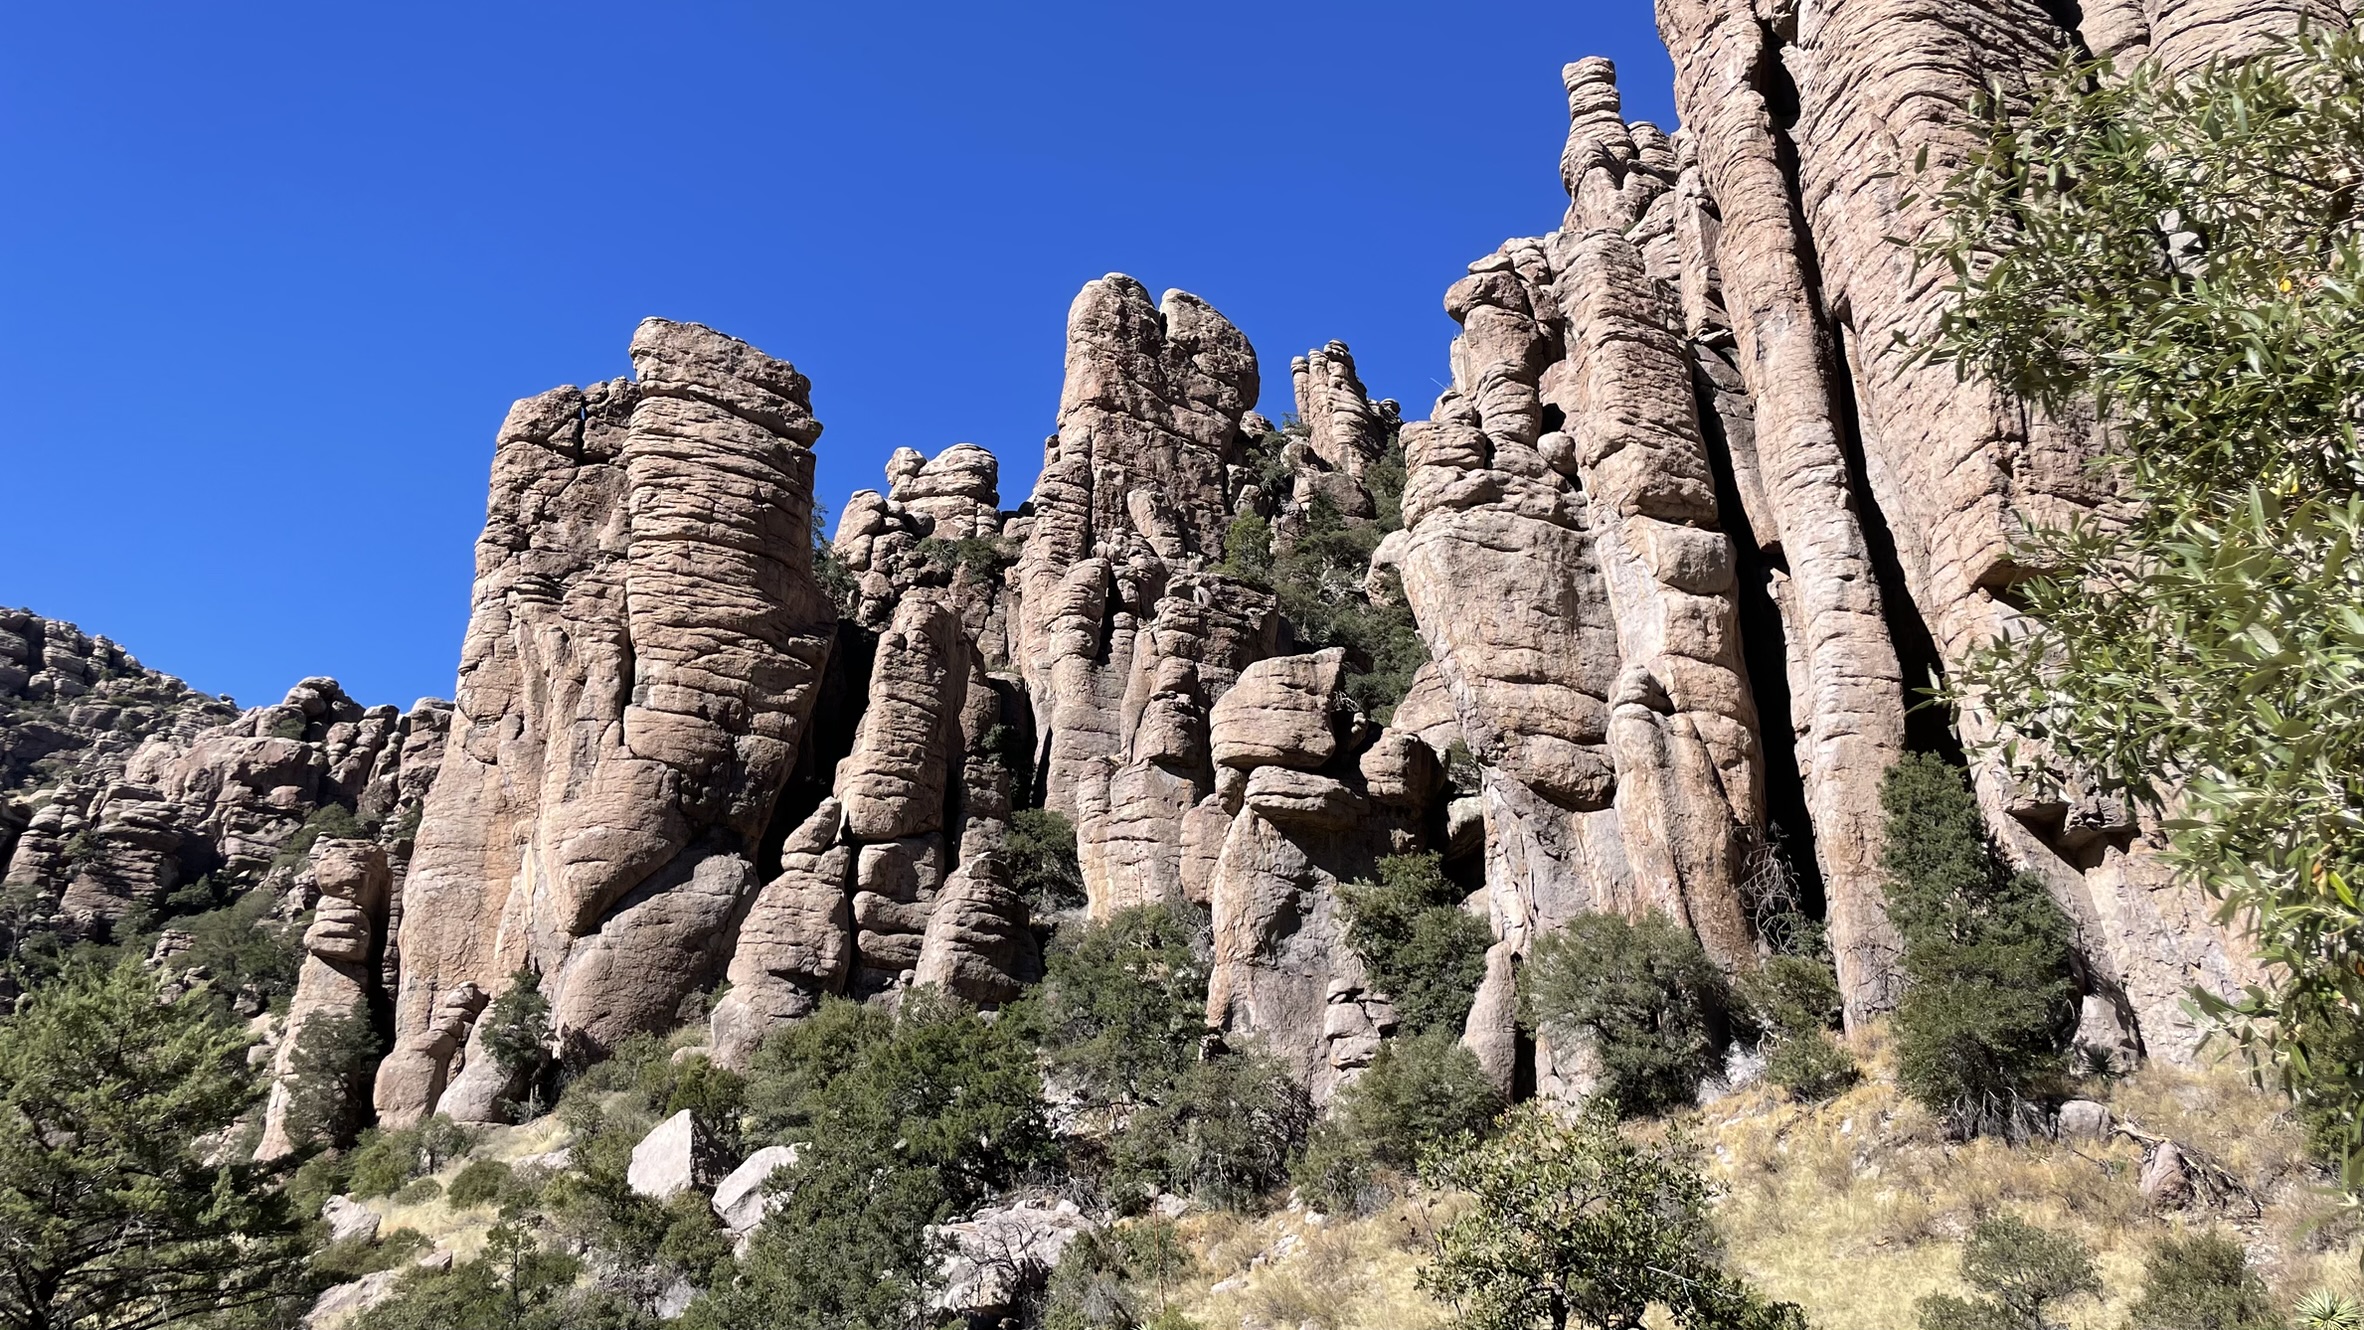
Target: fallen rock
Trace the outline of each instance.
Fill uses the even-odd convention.
[[[303,1324],[306,1330],[331,1330],[390,1298],[396,1283],[405,1271],[399,1268],[375,1272],[354,1281],[330,1287],[321,1293],[305,1316]]]
[[[1006,1310],[1023,1290],[1038,1283],[1056,1268],[1074,1240],[1100,1226],[1082,1213],[1072,1201],[1027,1200],[983,1210],[968,1220],[941,1226],[935,1234],[952,1248],[942,1265],[943,1288],[933,1301],[939,1309],[974,1316]]]
[[[750,1233],[782,1198],[766,1191],[765,1186],[776,1171],[794,1165],[798,1159],[800,1146],[767,1146],[754,1152],[718,1183],[711,1204],[715,1213],[734,1236]]]
[[[344,1194],[330,1197],[322,1206],[321,1217],[328,1227],[330,1241],[335,1242],[366,1242],[375,1240],[382,1222],[380,1215]]]
[[[2090,1100],[2074,1099],[2062,1103],[2057,1116],[2057,1133],[2061,1139],[2099,1141],[2108,1135],[2112,1124],[2112,1113],[2106,1105]]]
[[[690,1110],[685,1109],[671,1116],[650,1131],[633,1149],[627,1175],[628,1186],[639,1195],[662,1201],[702,1184],[711,1174],[710,1143]]]
[[[2155,1147],[2139,1175],[2138,1188],[2141,1194],[2154,1208],[2165,1209],[2176,1207],[2191,1199],[2193,1188],[2190,1172],[2181,1150],[2171,1141],[2163,1141]]]

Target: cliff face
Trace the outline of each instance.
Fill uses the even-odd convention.
[[[1661,0],[1658,23],[1677,67],[1676,100],[1685,125],[1670,219],[1679,242],[1682,325],[1724,431],[1741,512],[1780,615],[1794,733],[1852,1019],[1885,1005],[1884,931],[1866,870],[1877,859],[1876,777],[1909,733],[1891,678],[1914,689],[2011,625],[2012,542],[2024,522],[2057,523],[2110,500],[2094,473],[2089,421],[2060,420],[1892,350],[1930,336],[1942,307],[1944,274],[1914,271],[1904,246],[1939,222],[1916,171],[1940,180],[1978,146],[1981,128],[1968,109],[1988,89],[2009,98],[2070,50],[2159,59],[2171,72],[2245,54],[2301,22],[2344,23],[2331,4],[2180,2],[2088,6],[2072,31],[2045,5],[1883,0],[1753,5],[1744,0]],[[2196,1035],[2178,1005],[2189,983],[2229,989],[2248,973],[2244,953],[2208,922],[2203,902],[2173,885],[2154,854],[2155,836],[2110,799],[2043,800],[1988,769],[1973,773],[1991,826],[2013,860],[2043,876],[2077,925],[2093,978],[2083,1037],[2106,1048],[2139,1041],[2158,1053],[2187,1054]],[[1992,733],[1984,716],[1959,718],[1969,736]]]
[[[1285,431],[1256,414],[1261,366],[1244,335],[1203,301],[1114,275],[1086,284],[1071,308],[1059,416],[1031,499],[1003,510],[997,459],[976,445],[894,453],[883,489],[854,494],[826,552],[813,544],[810,386],[791,366],[711,329],[650,319],[632,338],[633,377],[521,400],[500,429],[456,706],[362,712],[325,679],[239,718],[56,624],[0,617],[0,694],[38,702],[41,722],[0,732],[0,776],[45,787],[12,805],[9,880],[65,920],[103,921],[196,871],[256,871],[326,801],[381,815],[423,802],[417,845],[339,841],[313,857],[320,907],[290,1034],[321,1012],[391,1009],[395,1041],[374,1088],[381,1120],[491,1117],[514,1086],[481,1050],[478,1016],[520,969],[540,975],[565,1053],[591,1057],[727,978],[711,1031],[726,1063],[833,993],[876,999],[924,983],[997,1004],[1037,976],[1048,924],[1012,883],[1012,811],[1039,805],[1073,820],[1089,917],[1160,901],[1203,907],[1212,926],[1211,1032],[1274,1051],[1320,1096],[1365,1064],[1397,1016],[1347,944],[1339,888],[1391,854],[1434,850],[1496,937],[1465,1036],[1499,1080],[1581,1092],[1572,1051],[1525,1047],[1513,1023],[1516,970],[1537,938],[1585,911],[1665,912],[1732,970],[1755,965],[1772,915],[1799,906],[1827,922],[1851,1024],[1893,1003],[1897,944],[1882,907],[1880,777],[1908,749],[1954,752],[1990,722],[1914,709],[1915,692],[2013,622],[2014,533],[2111,503],[2085,421],[2058,419],[1890,351],[1929,334],[1943,293],[1897,244],[1937,223],[1911,191],[1917,161],[1942,174],[1976,146],[1975,97],[2018,89],[2077,45],[2190,67],[2332,12],[2317,0],[2093,4],[2070,27],[2031,0],[1661,0],[1683,130],[1627,123],[1606,61],[1569,64],[1560,225],[1479,258],[1446,292],[1451,383],[1422,422],[1368,396],[1348,347],[1335,341],[1290,363],[1297,418]],[[2182,991],[2238,984],[2248,962],[2158,862],[2155,830],[2105,798],[2044,799],[1979,770],[1979,798],[2006,853],[2045,880],[2078,925],[2088,992],[2081,1038],[2107,1054],[2190,1052]],[[1375,553],[1321,596],[1410,612],[1428,657],[1390,710],[1357,701],[1368,653],[1296,621],[1254,568],[1340,534]]]

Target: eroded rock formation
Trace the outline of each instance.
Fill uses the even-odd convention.
[[[374,829],[399,870],[409,850],[413,818],[439,763],[450,714],[445,703],[424,699],[405,714],[391,706],[361,707],[330,678],[304,679],[278,704],[236,712],[226,703],[189,693],[176,681],[143,672],[118,651],[115,675],[99,677],[98,697],[112,684],[127,680],[143,695],[169,697],[169,706],[138,723],[148,731],[131,748],[103,737],[78,752],[53,783],[16,796],[26,814],[0,883],[21,905],[30,926],[52,926],[76,933],[103,932],[135,906],[156,906],[174,891],[211,875],[220,891],[265,882],[282,850],[316,812],[337,805]],[[69,636],[51,623],[43,639],[53,644]],[[117,714],[130,718],[150,704],[134,703]],[[71,681],[78,676],[52,666],[43,672]],[[76,707],[117,708],[116,702],[77,702]]]
[[[1900,755],[1989,737],[1988,718],[1912,709],[1916,691],[2013,623],[2014,535],[2113,503],[2085,421],[2059,419],[1886,349],[1928,335],[1944,294],[1901,245],[1940,222],[1914,177],[1962,162],[1982,132],[1968,108],[1990,87],[2010,98],[2072,46],[2190,68],[2338,12],[2324,0],[2111,0],[2064,20],[2033,0],[1661,0],[1683,130],[1628,123],[1607,61],[1567,65],[1566,213],[1548,235],[1507,241],[1448,287],[1450,384],[1422,422],[1371,396],[1341,341],[1291,361],[1292,427],[1259,416],[1260,365],[1244,334],[1203,301],[1113,275],[1086,284],[1071,306],[1060,408],[1030,500],[1003,510],[1001,463],[977,445],[898,450],[816,547],[810,387],[791,365],[708,328],[650,319],[631,339],[632,377],[521,400],[501,427],[455,706],[362,709],[324,678],[238,716],[63,624],[0,613],[0,844],[10,889],[42,919],[94,931],[204,872],[278,881],[316,910],[263,1135],[267,1153],[289,1149],[304,1035],[353,1012],[393,1030],[373,1095],[381,1122],[496,1117],[519,1088],[482,1051],[482,1014],[521,970],[540,976],[563,1057],[594,1056],[729,980],[710,1017],[715,1056],[729,1064],[833,994],[886,1002],[915,984],[996,1005],[1037,977],[1059,906],[1022,896],[1012,870],[1012,823],[1036,807],[1073,820],[1088,917],[1154,903],[1204,908],[1212,940],[1211,1039],[1274,1052],[1320,1098],[1355,1074],[1398,1020],[1349,944],[1342,887],[1396,854],[1431,851],[1495,936],[1463,1038],[1500,1083],[1580,1094],[1582,1051],[1531,1046],[1515,1027],[1517,971],[1538,938],[1586,911],[1664,912],[1734,972],[1758,963],[1768,911],[1799,908],[1826,921],[1850,1023],[1894,1002],[1897,941],[1882,906],[1880,776]],[[1979,799],[2007,855],[2045,880],[2079,926],[2088,1042],[2187,1055],[2186,986],[2235,986],[2245,953],[2162,868],[2155,832],[2110,799],[2040,795],[1978,770]],[[1259,568],[1346,532],[1355,566],[1320,595],[1409,608],[1429,661],[1377,702],[1355,691],[1376,665]],[[380,829],[271,868],[306,818],[334,804]]]
[[[836,612],[811,575],[811,446],[818,437],[805,379],[790,365],[707,328],[650,319],[632,337],[633,379],[552,391],[516,404],[500,433],[450,745],[432,794],[404,898],[396,1038],[413,1044],[464,985],[496,995],[519,969],[540,973],[562,1036],[591,1051],[671,1020],[682,999],[722,973],[736,922],[761,883],[756,859],[797,756],[835,634]],[[445,1070],[380,1077],[376,1103],[382,1119],[402,1123],[434,1108]],[[473,1084],[461,1111],[489,1115],[505,1086]]]

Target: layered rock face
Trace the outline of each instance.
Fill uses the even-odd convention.
[[[236,717],[237,709],[227,701],[198,693],[176,678],[149,669],[108,638],[88,635],[72,624],[18,610],[0,609],[0,797],[18,803],[69,778],[88,784],[121,769],[140,742],[166,730],[185,737]],[[0,862],[5,862],[6,847],[0,844]]]
[[[1092,913],[1182,898],[1182,821],[1214,788],[1208,748],[1208,711],[1248,664],[1272,651],[1277,627],[1269,595],[1210,572],[1250,477],[1231,466],[1259,388],[1257,360],[1243,335],[1210,306],[1183,292],[1170,292],[1155,306],[1138,282],[1115,274],[1086,285],[1071,308],[1058,433],[1050,443],[1012,580],[1019,597],[1010,644],[1030,699],[1037,737],[1036,778],[1044,806],[1074,818]]]
[[[563,1035],[592,1051],[670,1020],[682,998],[719,975],[738,917],[760,885],[756,860],[799,749],[835,635],[835,609],[814,582],[810,563],[813,420],[806,380],[790,365],[707,328],[650,319],[632,337],[634,379],[553,391],[518,403],[501,429],[452,732],[404,894],[395,1051],[381,1071],[375,1099],[382,1119],[401,1123],[442,1105],[463,1118],[488,1117],[507,1085],[490,1058],[449,1065],[463,993],[498,993],[521,968],[538,972]]]

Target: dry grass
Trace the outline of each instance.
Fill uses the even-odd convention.
[[[1450,1207],[1408,1199],[1366,1218],[1321,1217],[1293,1209],[1255,1218],[1220,1213],[1187,1216],[1179,1226],[1198,1263],[1197,1280],[1177,1293],[1176,1303],[1202,1326],[1255,1330],[1427,1330],[1447,1324],[1448,1311],[1419,1290],[1413,1281],[1435,1229],[1451,1217]]]
[[[488,1232],[498,1220],[497,1206],[489,1204],[457,1209],[440,1196],[420,1202],[399,1205],[389,1197],[376,1198],[362,1203],[381,1217],[381,1232],[389,1233],[402,1227],[417,1230],[438,1252],[450,1252],[456,1260],[471,1260],[481,1252]],[[488,1159],[506,1163],[551,1151],[565,1142],[568,1132],[553,1114],[520,1126],[488,1126],[468,1153],[431,1176],[446,1189],[462,1169],[475,1160]]]
[[[1957,1243],[1980,1218],[2006,1212],[2076,1236],[2092,1249],[2108,1294],[2065,1309],[2076,1330],[2117,1330],[2139,1292],[2144,1256],[2162,1235],[2194,1227],[2221,1227],[2244,1242],[2275,1292],[2287,1301],[2314,1287],[2357,1288],[2354,1227],[2306,1228],[2335,1210],[2304,1161],[2299,1135],[2275,1100],[2248,1087],[2236,1068],[2221,1065],[2197,1070],[2154,1066],[2104,1091],[2116,1114],[2150,1133],[2193,1145],[2220,1160],[2257,1193],[2263,1212],[2155,1214],[2136,1189],[2143,1149],[2123,1136],[2102,1143],[1949,1141],[1928,1113],[1903,1098],[1885,1076],[1887,1053],[1876,1034],[1858,1049],[1874,1076],[1825,1106],[1788,1105],[1767,1089],[1754,1090],[1716,1104],[1698,1125],[1726,1195],[1718,1213],[1736,1268],[1775,1296],[1798,1302],[1824,1330],[1887,1330],[1915,1322],[1913,1303],[1930,1292],[1959,1291]]]

